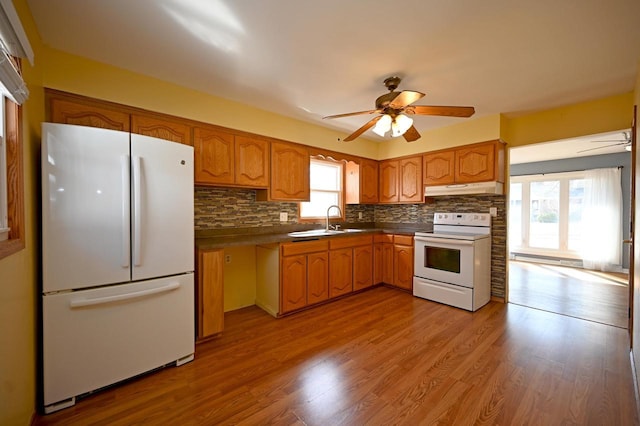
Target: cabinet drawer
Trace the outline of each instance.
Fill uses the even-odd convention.
[[[408,235],[395,235],[394,238],[394,243],[399,245],[412,246],[413,246],[413,237]]]
[[[326,240],[315,240],[313,241],[304,241],[289,243],[285,243],[281,244],[281,256],[288,256],[323,251],[327,251],[330,243]]]
[[[366,235],[368,236],[363,236],[340,238],[334,238],[329,241],[329,246],[331,250],[350,247],[360,246],[365,245],[372,244],[373,240],[373,235]]]
[[[377,234],[375,235],[374,236],[374,243],[393,243],[393,234]]]

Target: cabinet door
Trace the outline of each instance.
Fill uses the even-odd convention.
[[[329,293],[329,259],[328,252],[321,253],[315,253],[307,255],[307,300],[308,304],[314,304],[328,299]]]
[[[414,247],[399,245],[394,245],[394,280],[393,282],[395,286],[405,289],[410,290],[412,289],[413,279]]]
[[[63,99],[51,98],[49,105],[49,120],[55,123],[68,124],[102,128],[128,132],[130,129],[130,118],[129,114],[124,112],[81,103],[77,103]]]
[[[131,132],[139,134],[158,138],[184,144],[191,145],[191,127],[178,121],[172,121],[143,115],[133,114],[131,118]]]
[[[398,179],[398,160],[393,160],[389,161],[381,161],[379,168],[379,203],[393,203],[399,201],[398,186],[399,188]]]
[[[382,243],[382,282],[389,284],[394,284],[394,245],[390,243]]]
[[[269,199],[273,200],[290,201],[308,201],[310,196],[309,179],[310,157],[307,149],[301,146],[278,142],[271,142],[271,182]]]
[[[298,256],[282,257],[281,270],[281,312],[286,313],[304,307],[307,302],[306,297],[307,263],[305,255],[296,255]]]
[[[265,140],[249,138],[236,135],[235,140],[235,183],[238,185],[247,186],[255,188],[267,188],[269,181],[269,143]]]
[[[413,158],[407,158],[399,161],[399,202],[424,202],[423,191],[422,164],[422,157],[415,157]]]
[[[366,246],[356,247],[353,250],[353,266],[354,270],[353,287],[354,291],[369,287],[373,285],[373,249],[371,245]]]
[[[490,181],[496,180],[495,169],[495,145],[492,143],[472,146],[455,150],[456,172],[456,182],[463,183]]]
[[[361,160],[360,167],[360,203],[378,203],[378,162],[371,160]]]
[[[329,285],[329,297],[333,298],[353,291],[353,248],[346,248],[344,249],[330,250],[329,254],[330,258],[329,263],[329,276],[330,280]]]
[[[383,243],[375,243],[373,246],[373,284],[379,284],[383,282]]]
[[[234,135],[213,129],[196,127],[194,130],[195,184],[234,184]]]
[[[423,155],[423,165],[424,185],[444,185],[453,184],[455,179],[455,174],[454,170],[455,166],[455,150],[451,150],[428,154]]]
[[[198,251],[196,272],[197,276],[196,306],[197,324],[197,337],[200,339],[212,336],[221,333],[224,327],[224,250]]]

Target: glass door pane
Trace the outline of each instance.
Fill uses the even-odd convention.
[[[569,209],[568,232],[568,249],[571,250],[576,251],[580,250],[582,241],[582,215],[584,196],[585,183],[583,179],[572,179],[569,183]]]
[[[537,182],[531,182],[530,188],[531,192],[530,200],[530,228],[529,243],[530,247],[559,249],[559,207],[560,181],[539,181]]]

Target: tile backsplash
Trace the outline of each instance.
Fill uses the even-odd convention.
[[[439,197],[428,203],[422,204],[378,205],[347,205],[345,210],[346,222],[353,224],[375,222],[377,226],[382,227],[386,224],[423,224],[432,225],[434,211],[475,212],[489,212],[489,207],[497,207],[498,215],[492,219],[492,295],[501,298],[505,297],[506,265],[506,197],[502,195],[466,195]],[[256,191],[245,189],[201,187],[196,187],[194,208],[195,222],[195,230],[262,227],[297,224],[298,203],[256,201]],[[287,212],[288,222],[280,222],[280,212]]]

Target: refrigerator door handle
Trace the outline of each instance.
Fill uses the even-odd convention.
[[[130,199],[130,187],[129,170],[130,164],[128,155],[121,155],[121,174],[122,196],[122,205],[121,216],[122,232],[121,261],[121,266],[127,269],[130,265],[130,252],[129,221]]]
[[[141,266],[141,219],[142,215],[140,210],[141,206],[141,158],[136,155],[133,159],[133,181],[134,201],[133,210],[134,220],[133,251],[134,249],[133,258],[133,262],[135,266]]]
[[[181,284],[176,281],[160,287],[128,293],[110,296],[101,297],[89,299],[72,300],[69,304],[71,308],[78,308],[98,305],[128,300],[171,291],[178,289]]]

